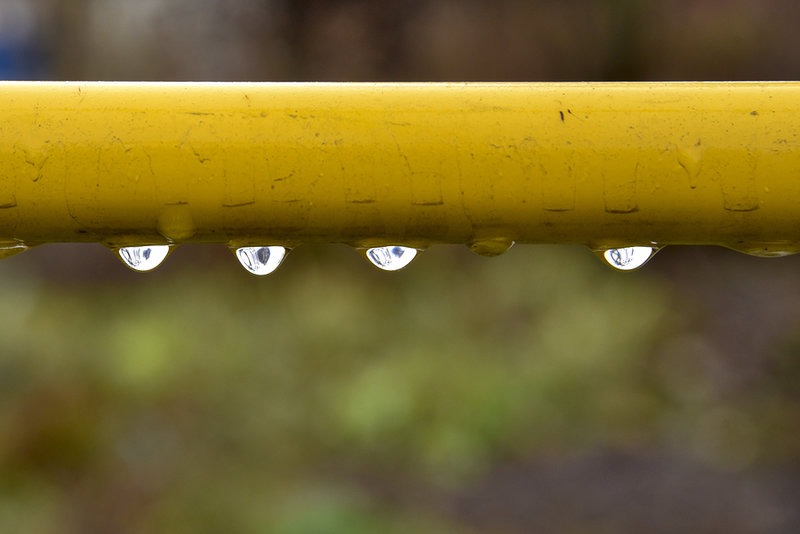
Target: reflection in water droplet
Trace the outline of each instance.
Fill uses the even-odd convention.
[[[144,246],[123,247],[118,249],[118,253],[123,262],[127,266],[136,271],[148,271],[154,269],[160,265],[169,253],[170,247],[167,245],[150,245]]]
[[[242,266],[250,273],[261,276],[269,274],[275,271],[279,266],[283,260],[286,254],[286,248],[279,246],[266,246],[262,247],[245,247],[237,248],[235,253]]]
[[[628,271],[637,269],[644,265],[653,255],[655,251],[652,247],[635,246],[633,247],[627,247],[610,249],[603,251],[603,257],[608,264],[612,267],[619,270]]]
[[[417,249],[395,245],[393,246],[377,247],[368,249],[366,253],[367,259],[374,265],[380,269],[387,271],[396,271],[405,267],[414,259],[417,254]]]

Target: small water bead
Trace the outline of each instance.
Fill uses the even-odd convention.
[[[157,267],[164,261],[170,250],[169,245],[150,245],[144,246],[123,247],[118,249],[118,254],[125,265],[134,270],[139,271],[149,271]]]
[[[241,247],[236,249],[235,253],[242,266],[249,272],[255,275],[261,276],[270,274],[278,268],[286,255],[287,249],[281,246],[264,246],[262,247]]]
[[[367,259],[374,265],[382,270],[389,271],[396,271],[405,267],[414,259],[417,254],[417,250],[413,248],[396,245],[388,246],[371,248],[367,250],[366,255]]]
[[[655,249],[651,247],[638,246],[628,247],[608,249],[603,252],[603,258],[610,266],[618,270],[629,271],[637,269],[644,265],[655,254]]]
[[[473,252],[481,256],[492,257],[498,256],[506,252],[515,244],[514,240],[503,238],[488,238],[484,239],[476,239],[469,243],[468,246]]]
[[[6,258],[28,250],[28,247],[23,244],[19,243],[13,243],[9,244],[0,244],[0,259]]]
[[[733,248],[738,251],[753,256],[766,258],[777,257],[783,257],[795,254],[800,253],[800,244],[793,242],[763,242],[761,243],[747,242],[736,244]]]

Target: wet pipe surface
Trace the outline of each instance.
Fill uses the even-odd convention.
[[[248,272],[261,275],[274,271],[291,248],[308,243],[333,242],[350,244],[380,269],[397,270],[407,265],[418,251],[438,243],[465,244],[479,254],[498,255],[515,243],[566,243],[586,245],[613,267],[627,271],[641,266],[664,245],[713,243],[763,257],[800,252],[800,235],[795,206],[800,198],[800,145],[796,126],[800,121],[800,83],[524,83],[374,84],[3,82],[0,86],[0,254],[7,256],[47,242],[101,242],[117,252],[124,263],[137,270],[151,270],[165,259],[172,248],[186,242],[222,243],[230,248]]]

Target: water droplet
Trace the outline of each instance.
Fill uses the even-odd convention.
[[[0,259],[2,259],[15,255],[24,251],[28,250],[28,247],[23,244],[19,243],[2,243],[0,246]]]
[[[142,246],[122,247],[118,249],[118,253],[124,264],[134,270],[139,271],[148,271],[154,269],[160,265],[166,257],[170,251],[169,245],[148,245]]]
[[[513,240],[505,238],[489,238],[487,239],[478,239],[473,241],[468,244],[469,248],[475,253],[483,256],[492,257],[500,255],[508,251],[514,244]]]
[[[752,248],[745,250],[740,251],[749,255],[757,257],[766,258],[784,257],[796,254],[799,252],[796,250],[779,250],[763,247],[765,248]]]
[[[269,274],[273,272],[279,267],[287,252],[286,248],[281,246],[265,246],[263,247],[241,247],[236,249],[235,253],[242,266],[250,273],[261,276]]]
[[[396,245],[388,246],[371,248],[366,251],[366,257],[371,263],[380,269],[387,271],[396,271],[405,267],[414,259],[417,254],[418,249]]]
[[[653,256],[656,251],[654,248],[645,246],[634,246],[632,247],[614,248],[605,250],[602,255],[606,263],[617,270],[628,271],[637,269],[641,267]]]
[[[768,258],[775,257],[783,257],[800,253],[800,243],[789,241],[759,242],[751,242],[740,242],[733,245],[729,245],[729,248],[752,256]]]
[[[174,241],[181,241],[190,239],[196,233],[196,228],[190,207],[186,204],[166,205],[161,211],[158,218],[158,227],[159,233],[169,240]]]

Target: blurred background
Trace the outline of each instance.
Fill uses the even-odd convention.
[[[637,274],[613,273],[582,247],[518,246],[499,258],[479,258],[463,247],[433,247],[400,274],[378,272],[345,246],[300,247],[270,278],[249,276],[223,246],[184,246],[152,274],[131,273],[100,245],[44,245],[0,264],[0,531],[19,533],[276,532],[298,533],[445,532],[799,532],[800,514],[800,257],[760,259],[717,248],[668,247]],[[0,77],[8,79],[325,81],[798,79],[800,69],[800,4],[793,0],[404,0],[0,0]]]

